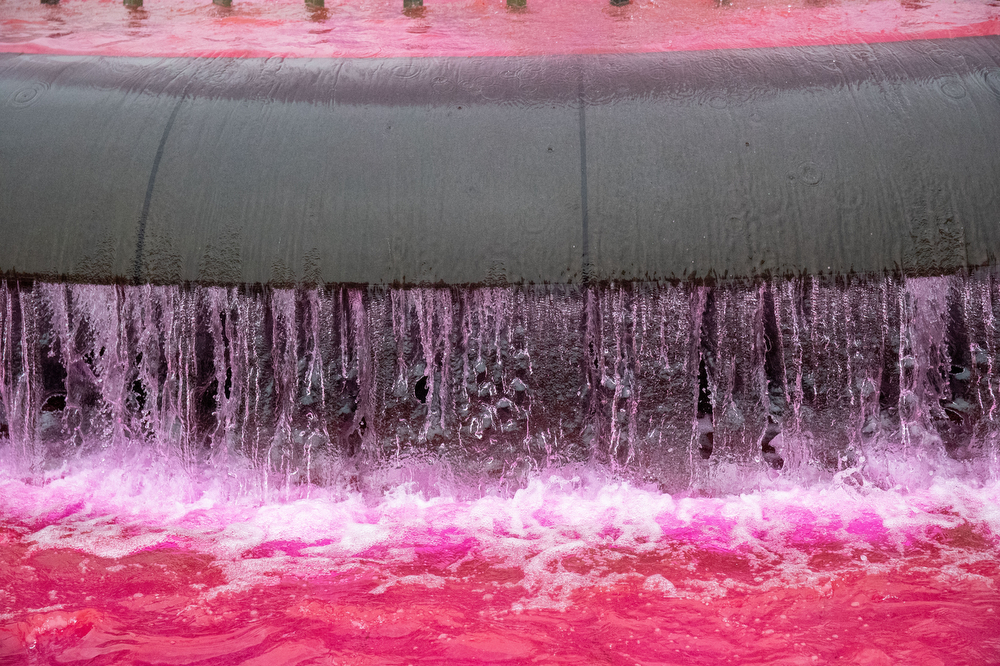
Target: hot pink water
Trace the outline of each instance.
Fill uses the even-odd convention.
[[[2,283],[0,294],[0,664],[476,664],[485,663],[978,665],[1000,663],[1000,488],[998,283],[993,274],[923,280],[788,281],[714,289],[681,285],[445,290],[227,290]],[[999,34],[1000,5],[988,0],[869,1],[639,0],[617,8],[602,0],[529,0],[522,10],[480,0],[433,0],[406,12],[396,0],[305,4],[234,0],[230,9],[195,0],[153,1],[129,10],[118,0],[0,0],[0,52],[68,55],[350,57],[570,54],[857,43]]]
[[[608,0],[527,0],[525,8],[508,8],[505,0],[426,0],[423,7],[404,10],[402,0],[327,0],[324,8],[314,8],[299,0],[233,0],[231,7],[219,7],[206,0],[147,0],[141,8],[127,9],[120,0],[62,0],[56,5],[40,5],[38,0],[0,0],[0,52],[180,57],[344,57],[507,56],[557,54],[654,52],[684,50],[865,43],[1000,34],[1000,3],[992,0],[637,0],[620,7],[609,6]]]
[[[468,664],[481,663],[744,664],[1000,664],[1000,497],[997,432],[1000,283],[991,271],[963,277],[918,279],[784,280],[751,286],[627,285],[585,288],[231,290],[3,283],[0,293],[2,468],[0,474],[0,664]]]
[[[6,480],[2,553],[4,588],[0,654],[10,664],[411,664],[470,663],[749,664],[991,664],[1000,661],[1000,568],[997,557],[1000,488],[948,482],[914,493],[830,487],[807,490],[769,491],[721,499],[680,499],[615,483],[580,492],[564,479],[534,482],[511,497],[461,501],[423,498],[400,490],[378,503],[323,498],[253,506],[221,506],[211,498],[182,504],[156,488],[134,497],[104,470],[51,479],[42,487]]]

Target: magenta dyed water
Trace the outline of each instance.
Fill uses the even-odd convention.
[[[399,489],[378,502],[327,497],[268,504],[230,504],[206,487],[185,503],[180,482],[160,479],[142,491],[123,479],[130,475],[105,468],[53,477],[41,487],[14,480],[4,482],[3,603],[0,650],[6,664],[426,664],[453,663],[766,664],[991,664],[1000,659],[997,542],[999,488],[942,481],[920,492],[861,490],[834,485],[810,490],[773,490],[717,499],[678,498],[613,482],[575,491],[567,478],[536,481],[509,497],[473,500],[430,499]]]
[[[471,664],[491,663],[728,664],[991,664],[1000,662],[1000,497],[997,424],[1000,282],[986,270],[966,277],[811,279],[714,286],[633,284],[592,287],[253,290],[4,283],[0,291],[3,457],[0,486],[0,664]]]
[[[0,52],[177,57],[337,57],[488,56],[637,52],[865,43],[1000,34],[1000,4],[993,0],[719,0],[636,0],[622,7],[609,6],[608,0],[528,0],[524,9],[509,10],[504,0],[426,0],[422,8],[404,12],[402,0],[327,1],[323,9],[310,8],[300,0],[233,0],[231,7],[220,7],[203,0],[148,0],[140,9],[124,9],[121,0],[62,0],[56,5],[40,5],[38,0],[0,0]]]
[[[1000,284],[992,271],[942,278],[812,278],[714,286],[651,284],[440,289],[130,287],[3,282],[0,286],[0,664],[174,664],[276,666],[355,664],[559,664],[980,665],[1000,663],[1000,330]],[[229,9],[198,0],[151,0],[132,10],[117,0],[0,0],[0,51],[11,53],[176,57],[362,57],[574,54],[837,44],[1000,34],[1000,4],[991,0],[671,0],[638,0],[619,8],[600,0],[532,0],[512,11],[501,0],[426,0],[424,8],[406,11],[394,0],[329,1],[321,10],[293,1],[235,0]]]

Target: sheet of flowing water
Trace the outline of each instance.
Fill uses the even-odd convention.
[[[13,664],[722,663],[986,664],[1000,661],[998,432],[996,427],[999,283],[991,271],[961,277],[780,280],[715,286],[634,284],[576,287],[255,290],[5,283],[0,288],[0,662]]]
[[[40,4],[38,0],[0,0],[0,52],[179,57],[332,57],[491,56],[634,52],[882,42],[1000,34],[1000,4],[995,0],[635,0],[623,6],[611,6],[607,0],[526,0],[525,6],[509,8],[504,0],[426,0],[423,7],[404,9],[402,0],[327,1],[322,9],[295,0],[233,0],[230,7],[220,7],[207,0],[147,0],[142,7],[127,9],[120,0],[62,0],[57,4]]]

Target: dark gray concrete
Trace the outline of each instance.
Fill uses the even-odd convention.
[[[871,64],[871,77],[848,77],[785,88],[744,81],[716,93],[695,91],[688,97],[655,104],[644,98],[621,98],[587,108],[591,259],[595,276],[655,279],[683,276],[813,273],[875,272],[900,269],[909,274],[934,274],[994,262],[1000,244],[1000,95],[987,83],[996,79],[997,69],[976,69],[960,74],[939,72],[928,58],[923,73],[884,69],[885,54],[862,47],[832,50],[841,73],[849,68],[844,59]]]
[[[872,272],[943,273],[996,262],[1000,236],[1000,37],[896,44],[622,56],[377,60],[218,60],[0,56],[0,273],[13,277],[105,282],[452,284],[742,277],[766,274]]]

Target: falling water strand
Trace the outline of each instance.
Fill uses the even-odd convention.
[[[3,437],[42,467],[75,451],[134,447],[221,468],[244,460],[261,471],[257,487],[289,497],[312,485],[348,481],[357,489],[387,475],[389,458],[423,461],[431,476],[486,487],[518,488],[536,471],[568,465],[605,465],[612,474],[673,490],[698,488],[707,492],[750,488],[776,473],[787,478],[850,472],[861,483],[898,483],[887,457],[966,464],[994,454],[996,437],[994,275],[985,271],[964,278],[791,280],[719,286],[628,284],[581,288],[557,286],[461,289],[234,289],[2,283],[0,406]]]
[[[908,279],[897,276],[814,277],[706,285],[641,283],[452,288],[109,286],[0,282],[0,597],[0,661],[16,663],[192,662],[215,666],[383,658],[414,664],[547,661],[556,648],[574,661],[796,663],[998,663],[1000,584],[997,395],[997,275],[984,269],[965,276]]]

